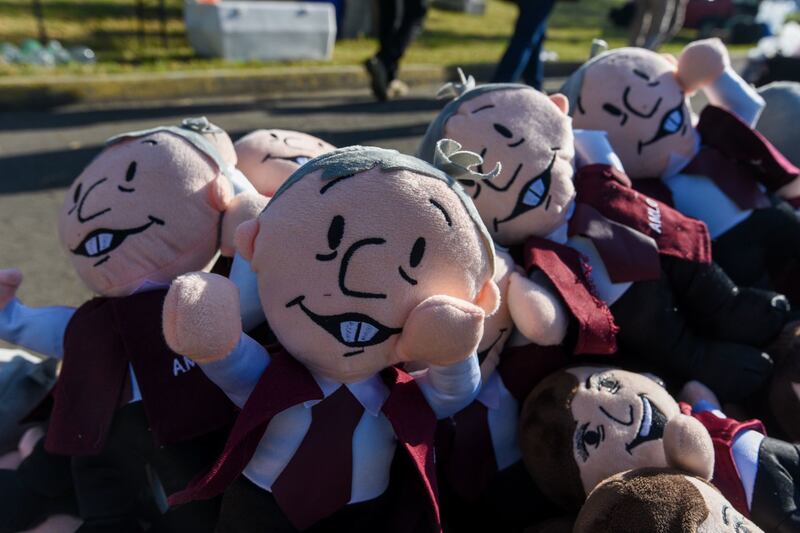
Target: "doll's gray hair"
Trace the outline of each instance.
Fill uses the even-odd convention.
[[[454,192],[461,202],[482,238],[488,259],[489,270],[493,276],[494,268],[494,246],[490,235],[472,201],[453,176],[445,171],[415,157],[391,150],[376,147],[348,146],[319,156],[309,161],[296,170],[275,193],[265,208],[266,212],[283,193],[309,174],[321,170],[321,181],[330,181],[365,172],[378,166],[386,173],[405,170],[445,182]],[[455,160],[464,162],[471,156],[459,155]],[[450,168],[456,171],[457,163]],[[479,154],[471,154],[480,158]]]

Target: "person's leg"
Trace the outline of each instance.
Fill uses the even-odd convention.
[[[403,0],[402,7],[402,14],[399,24],[386,41],[381,40],[381,49],[377,56],[387,67],[388,78],[390,82],[396,78],[400,60],[409,46],[421,31],[428,9],[429,0]]]
[[[643,47],[652,50],[657,50],[662,42],[664,34],[668,31],[671,20],[674,7],[673,0],[656,0],[653,6],[652,17],[648,31],[644,42]]]
[[[371,86],[373,93],[378,100],[385,101],[388,96],[387,92],[390,81],[387,63],[388,57],[392,55],[391,51],[394,42],[396,30],[398,26],[399,4],[400,0],[384,0],[376,3],[378,7],[378,30],[379,50],[376,55],[370,58],[364,63],[371,80]]]
[[[532,43],[531,52],[526,66],[522,74],[522,78],[524,82],[538,90],[542,89],[544,77],[544,64],[541,60],[541,55],[546,37],[547,27],[549,16],[555,4],[555,0],[545,0],[537,4],[540,10],[538,14],[542,16],[532,38]]]
[[[645,37],[650,26],[652,16],[651,9],[650,0],[635,0],[635,7],[633,19],[631,23],[630,32],[629,45],[636,47],[640,46],[644,43]]]
[[[664,43],[671,41],[683,27],[684,23],[688,0],[674,0],[674,8],[669,28],[663,40]]]
[[[540,2],[536,0],[519,0],[519,12],[514,31],[507,48],[496,69],[492,81],[494,83],[503,83],[519,81],[532,58],[533,50],[536,45],[541,43],[546,26],[546,21],[553,4],[551,0]]]

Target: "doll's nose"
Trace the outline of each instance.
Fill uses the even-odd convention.
[[[360,298],[386,299],[386,293],[379,293],[356,290],[348,286],[347,279],[347,272],[353,261],[356,252],[362,248],[368,246],[379,246],[385,244],[385,239],[379,238],[368,238],[357,241],[350,246],[342,257],[339,274],[339,286],[344,295]]]
[[[79,222],[84,223],[100,216],[110,211],[110,207],[101,209],[93,212],[87,206],[87,200],[90,195],[99,185],[108,180],[108,178],[101,178],[90,186],[79,200],[76,211],[76,215]],[[84,213],[89,210],[89,215]]]

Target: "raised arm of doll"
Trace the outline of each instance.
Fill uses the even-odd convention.
[[[686,90],[692,92],[702,88],[711,104],[733,113],[752,127],[754,127],[766,103],[757,91],[741,78],[731,65],[728,52],[724,44],[717,38],[694,41],[685,47],[679,58],[677,76]]]
[[[574,137],[576,167],[579,168],[593,164],[603,164],[611,166],[624,173],[624,168],[621,161],[610,144],[606,131],[577,129],[573,131]]]
[[[255,341],[242,332],[237,287],[228,279],[214,274],[194,273],[179,277],[172,284],[164,302],[163,325],[165,340],[172,350],[197,362],[209,378],[238,406],[243,406],[270,361],[267,351]]]
[[[27,307],[16,298],[16,291],[22,281],[22,274],[17,269],[5,269],[0,271],[0,339],[36,352],[49,357],[59,358],[63,357],[63,341],[66,328],[75,311],[74,308],[58,306],[37,308]]]
[[[473,354],[463,361],[449,365],[432,365],[425,369],[412,374],[438,419],[446,418],[455,414],[469,405],[477,396],[481,382],[481,375],[477,355]]]
[[[508,306],[517,330],[532,342],[542,346],[553,346],[561,344],[565,337],[569,323],[570,316],[552,284],[541,272],[534,272],[529,280],[517,272],[513,272],[510,277],[507,295]]]

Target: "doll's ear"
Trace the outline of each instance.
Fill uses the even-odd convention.
[[[249,262],[253,260],[255,240],[259,232],[260,226],[257,219],[251,219],[239,225],[235,232],[234,240],[235,246],[239,254]]]
[[[481,289],[474,304],[479,306],[484,312],[487,317],[493,315],[499,307],[501,298],[499,288],[494,280],[488,280]]]
[[[568,98],[564,95],[560,93],[557,93],[549,96],[550,99],[563,114],[568,114],[569,108],[569,102]]]
[[[209,200],[212,207],[219,212],[223,212],[227,210],[228,206],[234,197],[233,185],[229,181],[224,175],[220,174],[208,185],[208,190]]]

